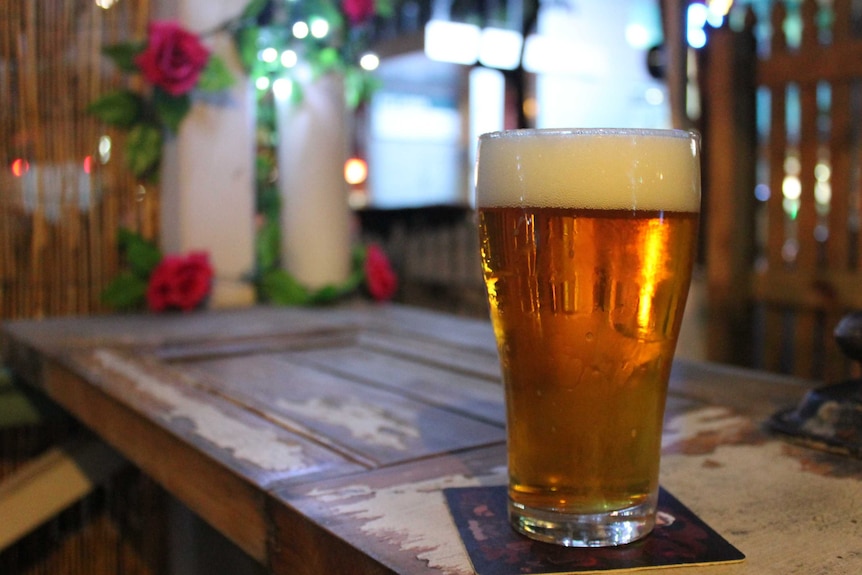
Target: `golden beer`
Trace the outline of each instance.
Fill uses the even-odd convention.
[[[579,131],[520,131],[486,135],[481,138],[477,179],[477,199],[483,268],[506,392],[510,512],[515,528],[533,537],[567,545],[617,545],[644,536],[652,529],[658,488],[660,441],[667,385],[694,262],[700,198],[697,139],[689,133],[673,131],[583,130]]]

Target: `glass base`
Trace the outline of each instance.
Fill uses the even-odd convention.
[[[623,545],[641,539],[650,533],[654,527],[656,506],[655,499],[630,508],[602,513],[590,514],[570,514],[527,507],[509,501],[509,515],[510,521],[515,530],[535,540],[571,547],[605,547]]]

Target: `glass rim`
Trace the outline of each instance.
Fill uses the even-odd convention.
[[[574,136],[642,136],[687,139],[700,139],[700,133],[694,130],[671,128],[621,128],[591,127],[589,128],[525,128],[495,131],[483,133],[479,136],[480,140],[508,139],[535,136],[555,137]]]

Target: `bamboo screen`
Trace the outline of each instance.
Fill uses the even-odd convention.
[[[122,225],[154,238],[157,231],[157,193],[138,185],[123,166],[123,133],[109,132],[85,111],[89,102],[127,82],[101,53],[103,45],[144,38],[151,7],[149,0],[12,0],[0,2],[0,173],[0,319],[93,313],[100,311],[99,293],[117,272],[116,230]]]

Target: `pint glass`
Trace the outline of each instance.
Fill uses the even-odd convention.
[[[571,130],[518,130],[485,134],[480,137],[476,186],[482,265],[501,365],[506,399],[510,519],[515,529],[535,539],[570,546],[607,546],[625,544],[647,535],[653,529],[657,499],[662,424],[667,386],[692,273],[700,206],[699,138],[695,133],[675,130],[575,129]]]

